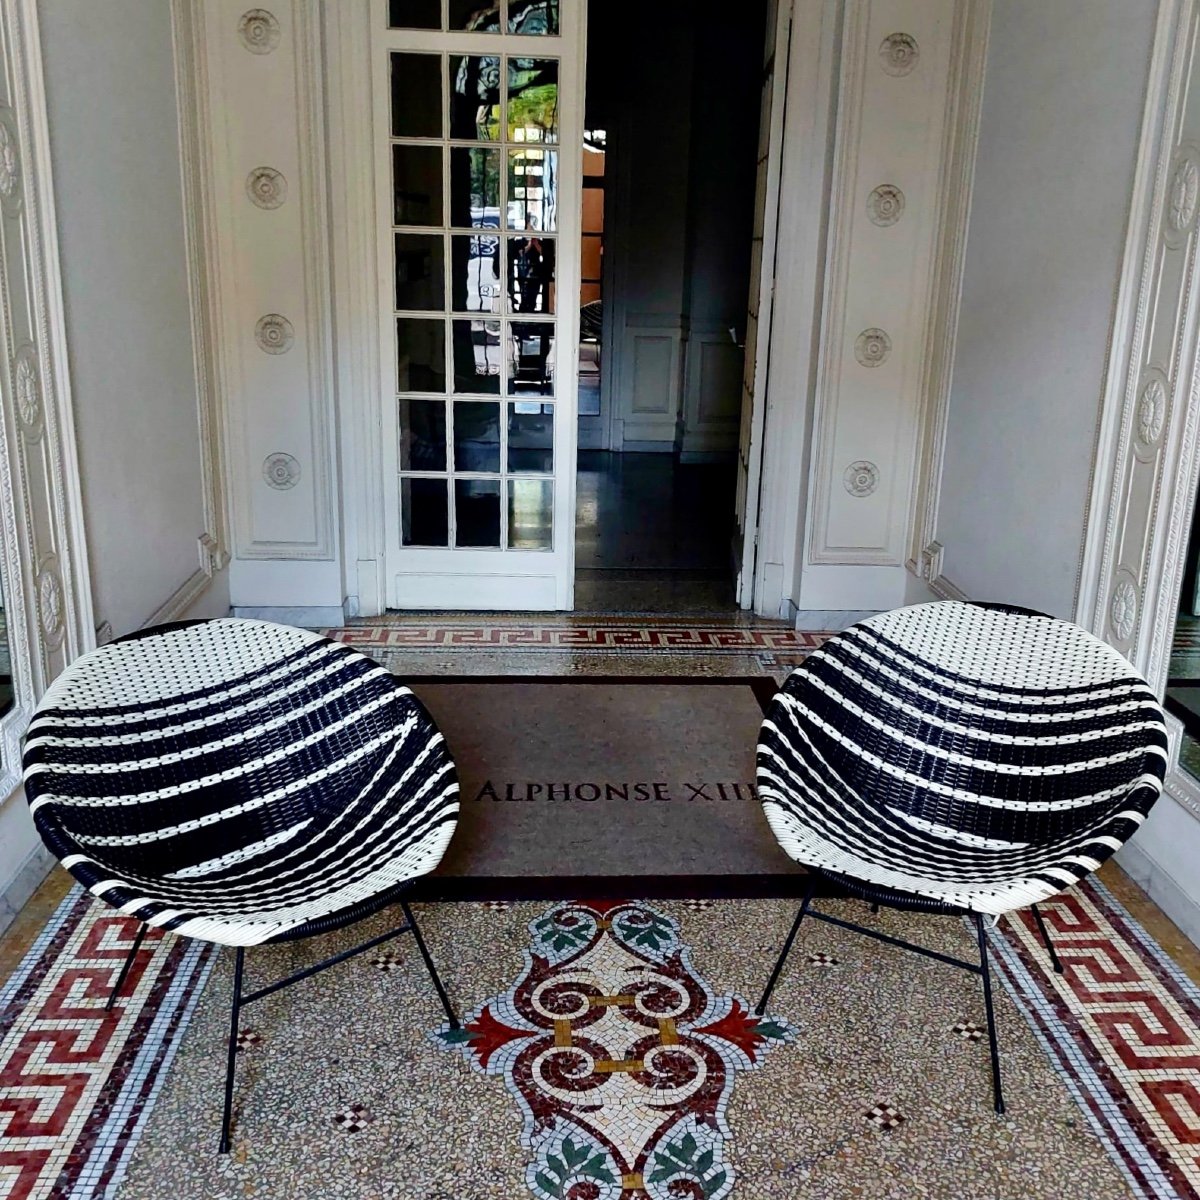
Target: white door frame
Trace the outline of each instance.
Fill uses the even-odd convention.
[[[387,180],[381,179],[375,135],[377,116],[371,62],[380,44],[377,32],[386,27],[386,0],[343,0],[322,6],[325,21],[330,173],[337,186],[331,187],[332,267],[345,555],[347,566],[347,611],[353,615],[376,615],[387,608],[386,548],[389,542],[386,499],[391,493],[395,452],[394,388],[384,391],[384,364],[392,361],[392,350],[385,336],[392,311],[381,312],[379,299],[388,283],[376,223],[378,197]],[[552,583],[543,608],[571,609],[573,603],[577,422],[577,398],[573,384],[556,389],[555,473],[555,558],[561,566],[549,574],[528,568],[526,575]],[[562,380],[574,380],[577,372],[579,257],[574,248],[558,257],[558,292],[562,299],[558,320],[557,369]],[[586,2],[578,0],[573,21],[564,20],[562,38],[546,38],[546,53],[569,60],[582,76],[586,47]],[[487,578],[462,570],[461,583],[483,578],[476,601],[462,596],[462,607],[515,607],[507,597],[509,575],[501,571]],[[571,214],[559,233],[560,249],[576,239],[580,197],[573,181],[560,192],[560,210]],[[564,152],[581,142],[583,113],[582,104],[563,107],[559,148]],[[431,36],[417,31],[393,31],[406,49],[421,49]],[[431,560],[427,574],[456,575],[462,564]],[[496,47],[493,35],[468,33],[485,53]],[[463,551],[446,551],[446,561]],[[579,172],[565,172],[571,181]]]

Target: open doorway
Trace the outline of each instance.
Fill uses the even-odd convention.
[[[732,610],[741,555],[736,543],[739,433],[743,413],[747,299],[762,243],[756,208],[762,161],[759,117],[769,0],[749,0],[735,8],[666,0],[639,10],[636,31],[619,5],[589,4],[580,259],[579,449],[577,468],[575,605],[578,610]]]

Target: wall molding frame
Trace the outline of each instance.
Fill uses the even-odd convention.
[[[940,182],[941,206],[933,269],[932,310],[921,388],[923,400],[918,437],[917,463],[907,568],[943,599],[967,599],[964,593],[941,573],[945,549],[936,539],[941,481],[975,167],[978,145],[993,0],[974,0],[963,8],[953,42],[949,99]]]
[[[1200,4],[1195,0],[1160,0],[1109,360],[1106,374],[1080,572],[1076,619],[1125,654],[1160,694],[1165,686],[1189,529],[1200,469],[1200,227],[1196,183],[1200,169],[1200,112],[1191,97],[1200,81]],[[1167,794],[1200,821],[1200,784],[1178,768],[1179,723],[1169,716],[1172,749]]]
[[[0,417],[0,567],[13,668],[14,704],[0,720],[0,804],[20,783],[20,741],[37,700],[60,670],[95,642],[79,474],[71,400],[41,43],[35,0],[11,0],[0,7],[0,73],[0,137],[5,143],[5,168],[0,173],[0,335],[4,359],[0,371],[3,413]]]

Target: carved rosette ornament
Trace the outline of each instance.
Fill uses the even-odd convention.
[[[297,460],[289,454],[281,452],[274,452],[266,458],[263,465],[263,477],[268,485],[277,490],[288,490],[295,486],[300,477],[301,469]]]
[[[890,355],[892,345],[890,337],[884,330],[877,328],[868,328],[860,333],[855,341],[854,351],[857,361],[865,367],[874,368],[883,364]]]
[[[857,498],[863,498],[876,491],[879,481],[879,469],[873,462],[866,460],[856,460],[848,465],[843,474],[843,484],[849,494]]]
[[[36,352],[31,344],[26,343],[17,350],[14,360],[13,371],[15,405],[18,418],[26,433],[35,433],[40,430],[43,410],[40,377]]]
[[[1196,216],[1198,202],[1200,198],[1200,170],[1195,159],[1185,150],[1177,161],[1170,186],[1167,219],[1172,231],[1178,234],[1186,231],[1192,224]]]
[[[19,210],[21,201],[22,168],[15,114],[9,106],[0,104],[0,199],[6,211],[12,214]]]
[[[1114,587],[1110,602],[1109,611],[1111,627],[1118,640],[1125,641],[1132,635],[1137,614],[1138,604],[1138,595],[1134,584],[1126,579],[1121,579]]]
[[[889,75],[898,77],[908,75],[916,66],[919,56],[919,48],[915,39],[909,34],[899,32],[888,35],[880,45],[879,52],[882,68]]]
[[[43,634],[47,640],[53,642],[60,638],[64,631],[64,605],[62,584],[53,563],[47,563],[38,574],[36,588],[39,623]]]
[[[277,169],[263,166],[250,171],[246,181],[246,192],[252,202],[257,206],[266,210],[272,210],[281,206],[286,199],[288,187],[286,178]]]
[[[902,216],[905,206],[905,196],[899,187],[888,184],[880,184],[870,194],[867,201],[867,210],[869,218],[875,226],[886,227],[894,225]]]
[[[271,313],[260,318],[255,327],[255,339],[260,348],[266,353],[275,355],[287,352],[294,342],[294,331],[291,322],[285,317],[279,314]]]
[[[244,47],[253,54],[263,55],[271,53],[279,44],[281,35],[279,22],[275,16],[266,9],[256,8],[244,13],[239,23],[238,32]]]
[[[1137,431],[1139,440],[1148,447],[1157,443],[1163,431],[1167,402],[1166,388],[1160,378],[1154,377],[1149,380],[1144,387],[1138,402],[1137,413]]]

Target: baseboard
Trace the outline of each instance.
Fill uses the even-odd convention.
[[[1125,844],[1120,850],[1117,860],[1122,869],[1179,928],[1195,944],[1200,946],[1200,901],[1188,894],[1176,880],[1159,866],[1157,862],[1143,851],[1135,840]]]
[[[12,922],[50,872],[57,861],[52,853],[40,843],[29,854],[17,871],[12,881],[0,896],[0,934],[4,931]]]
[[[345,624],[346,616],[343,606],[331,605],[327,606],[234,606],[231,611],[233,616],[311,629],[339,627]]]
[[[796,630],[840,631],[860,621],[877,614],[877,610],[796,610],[794,623]]]

